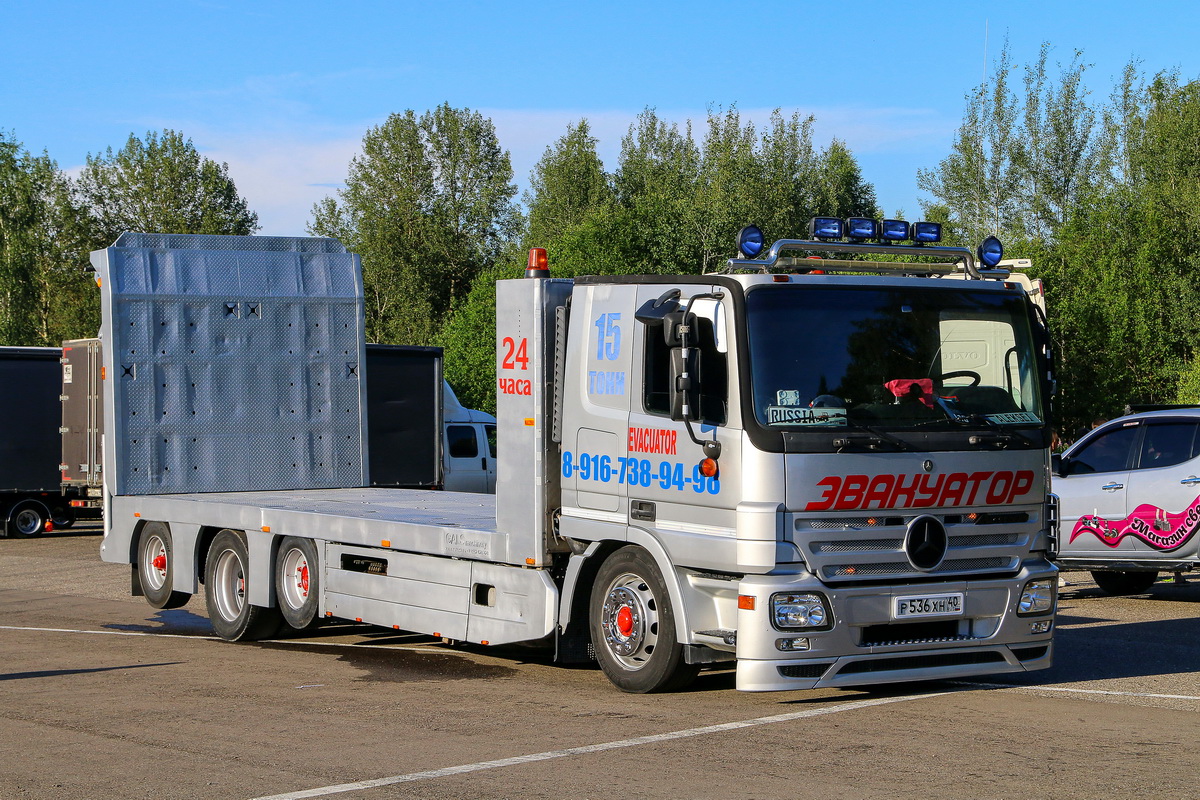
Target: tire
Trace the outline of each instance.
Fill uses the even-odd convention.
[[[247,545],[243,533],[227,529],[219,532],[210,544],[205,569],[205,588],[206,604],[210,621],[216,634],[227,641],[252,641],[272,636],[278,630],[281,619],[278,609],[256,606],[248,603],[248,568],[249,562]]]
[[[55,530],[63,530],[68,529],[74,525],[77,519],[76,514],[73,509],[68,506],[60,506],[51,510],[51,520]]]
[[[15,538],[28,538],[41,535],[45,530],[47,521],[51,518],[49,510],[44,504],[34,500],[25,500],[16,504],[10,511],[6,527],[8,536]]]
[[[311,540],[286,536],[280,544],[275,564],[275,583],[279,609],[285,622],[292,628],[302,632],[319,625],[320,564],[316,546]]]
[[[1155,571],[1108,571],[1092,570],[1091,575],[1101,590],[1110,595],[1120,596],[1146,593],[1156,581],[1159,573]]]
[[[160,609],[170,609],[182,607],[189,602],[191,595],[173,590],[174,576],[173,544],[169,526],[161,522],[148,522],[142,528],[139,535],[137,550],[137,561],[138,579],[144,596],[151,606]]]
[[[645,693],[677,690],[692,682],[700,666],[684,663],[682,646],[675,640],[675,618],[666,585],[652,557],[640,547],[629,546],[617,551],[601,565],[592,589],[589,617],[593,646],[600,666],[611,682],[624,692]]]

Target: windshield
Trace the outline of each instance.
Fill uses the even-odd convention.
[[[1045,419],[1037,384],[1035,353],[1024,299],[1010,293],[965,291],[961,284],[948,287],[852,287],[770,286],[749,291],[746,298],[755,413],[760,425],[775,429],[824,429],[860,424],[892,428],[935,427],[941,424],[1022,425],[1039,424]]]

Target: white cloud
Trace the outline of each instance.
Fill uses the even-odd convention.
[[[304,235],[313,204],[343,185],[351,159],[358,153],[365,130],[383,120],[365,121],[358,125],[281,125],[278,118],[256,131],[243,119],[235,130],[202,124],[157,120],[150,128],[170,127],[185,132],[205,156],[228,164],[232,179],[259,217],[263,235]],[[834,136],[844,141],[864,164],[865,178],[875,183],[881,200],[891,208],[903,203],[915,211],[915,170],[932,164],[922,160],[930,149],[943,150],[958,122],[940,118],[936,112],[922,109],[829,107],[795,110],[816,116],[816,145],[825,146]],[[598,153],[609,171],[616,169],[621,140],[636,120],[637,112],[614,111],[478,109],[493,121],[502,146],[509,150],[520,200],[529,183],[529,174],[548,146],[565,134],[567,127],[586,117],[598,144]],[[706,111],[659,111],[659,118],[685,126],[690,120],[696,139],[703,139]],[[743,124],[751,121],[761,128],[768,121],[772,109],[739,109]]]

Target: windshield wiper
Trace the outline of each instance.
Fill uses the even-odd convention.
[[[962,425],[981,424],[994,432],[988,435],[972,435],[969,439],[969,443],[973,445],[994,444],[1005,446],[1014,441],[1019,440],[1028,446],[1039,446],[1039,442],[1026,436],[1018,431],[1006,428],[983,414],[976,413],[958,415],[954,421]]]
[[[833,446],[840,451],[848,446],[861,445],[873,450],[885,442],[890,442],[899,449],[910,450],[914,449],[911,444],[886,432],[853,420],[847,416],[843,418],[848,426],[867,432],[871,436],[849,436],[833,439]]]

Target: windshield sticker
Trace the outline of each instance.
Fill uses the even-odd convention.
[[[1040,423],[1041,419],[1036,415],[1030,412],[1014,412],[1010,413],[991,414],[985,415],[986,419],[994,423],[1003,424]]]
[[[1170,514],[1163,509],[1150,504],[1140,504],[1129,517],[1119,521],[1111,522],[1095,514],[1082,516],[1075,525],[1069,541],[1073,542],[1080,535],[1091,534],[1110,548],[1116,548],[1128,535],[1139,539],[1153,549],[1165,552],[1177,549],[1187,542],[1200,528],[1200,496],[1187,509],[1177,514]]]
[[[846,408],[811,408],[787,406],[767,406],[767,425],[819,425],[846,426]]]
[[[777,397],[776,399],[777,405],[793,407],[803,405],[801,393],[797,390],[780,390],[776,392]]]

